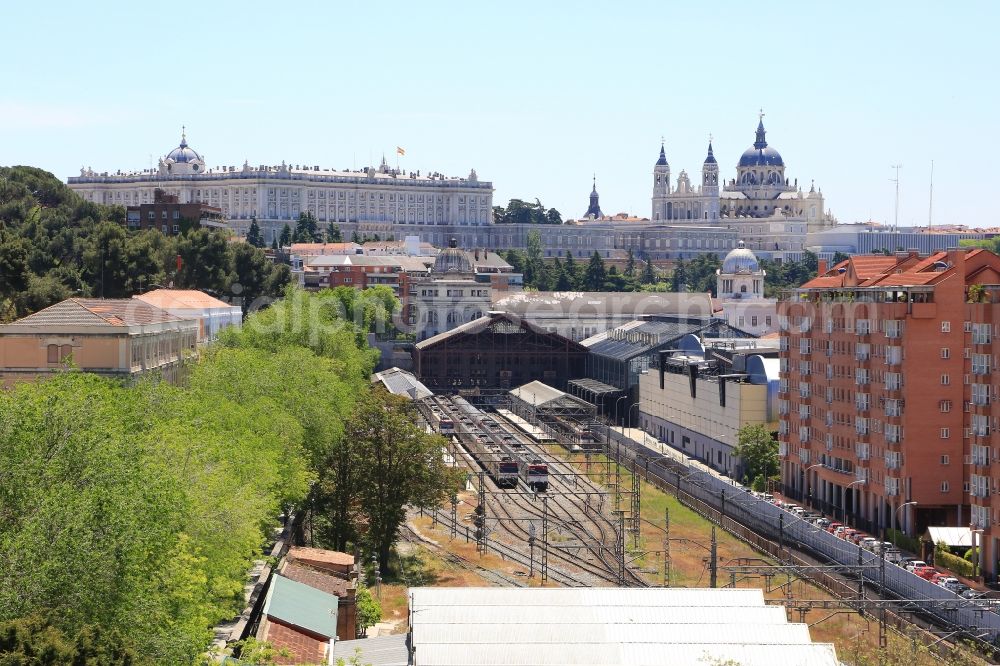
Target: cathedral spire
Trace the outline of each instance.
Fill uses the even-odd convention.
[[[759,115],[759,123],[756,132],[756,140],[753,147],[759,150],[767,147],[767,143],[765,137],[766,132],[763,124],[763,120],[764,113],[762,108]]]
[[[180,147],[183,148],[187,147],[188,145],[186,141],[186,126],[182,125],[182,138],[180,143]]]
[[[585,218],[592,217],[596,219],[604,217],[599,205],[599,196],[596,187],[596,174],[594,174],[592,191],[590,195],[589,207],[583,217]]]
[[[667,160],[665,153],[665,145],[663,140],[661,136],[661,147],[658,159],[655,166],[669,166]]]
[[[706,164],[714,164],[718,162],[714,156],[712,141],[712,137],[710,135],[710,140],[708,145],[707,156],[704,162]]]

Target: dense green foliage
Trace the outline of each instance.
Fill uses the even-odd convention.
[[[361,583],[357,589],[356,595],[357,621],[357,625],[362,635],[365,635],[366,630],[382,620],[382,610],[380,602],[372,595],[370,588]]]
[[[191,368],[184,387],[149,381],[130,386],[73,370],[0,394],[0,623],[18,620],[18,641],[39,644],[49,641],[71,650],[83,640],[116,654],[135,655],[135,664],[193,663],[207,647],[212,625],[239,612],[247,570],[282,512],[310,505],[310,488],[332,485],[327,466],[344,451],[347,420],[358,409],[387,405],[383,398],[369,399],[368,378],[377,356],[344,318],[346,294],[327,292],[313,296],[291,289],[283,300],[249,317],[242,331],[229,331]],[[395,502],[417,500],[446,491],[415,491],[403,471],[390,464],[370,467],[361,481],[379,485],[380,499],[370,491],[360,497],[360,504],[380,507],[350,519],[372,521],[378,516],[392,517]],[[391,452],[402,453],[409,467],[419,468],[420,453],[394,404],[379,427]],[[347,299],[364,326],[392,305],[381,292]],[[412,475],[444,484],[439,448],[427,471],[413,470]],[[350,455],[363,460],[369,442],[355,437],[350,438]],[[88,639],[90,627],[99,627],[108,640]],[[355,537],[367,535],[362,523],[352,526]],[[388,492],[379,474],[386,474],[393,491]]]
[[[541,291],[638,291],[650,288],[657,280],[657,273],[649,262],[639,262],[630,251],[625,269],[621,272],[616,265],[608,268],[599,253],[595,251],[584,266],[568,251],[563,259],[557,257],[551,261],[545,260],[538,231],[533,231],[528,234],[526,250],[522,251],[514,249],[508,250],[504,255],[505,260],[518,272],[524,274],[524,287]]]
[[[703,293],[708,291],[717,296],[717,280],[716,271],[721,268],[721,261],[715,253],[701,255],[689,260],[679,260],[675,263],[673,272],[670,278],[670,291],[678,292],[683,291]],[[813,252],[805,251],[801,261],[777,262],[764,259],[759,260],[760,267],[766,271],[765,286],[765,297],[777,297],[782,290],[797,287],[816,276],[818,268],[818,258]]]
[[[552,208],[546,209],[537,198],[534,204],[518,199],[511,199],[506,207],[498,206],[493,206],[493,219],[495,224],[563,224],[562,217],[558,210]]]
[[[96,625],[85,625],[71,638],[40,615],[32,615],[27,617],[0,623],[0,666],[64,666],[68,664],[84,666],[130,666],[137,663],[134,652],[126,647],[120,635],[115,632],[109,634]]]
[[[738,432],[738,443],[733,451],[734,455],[742,458],[745,468],[745,480],[751,481],[755,489],[763,489],[767,481],[777,475],[779,471],[778,442],[764,424],[748,424],[741,427]]]
[[[202,289],[242,296],[246,306],[259,297],[280,295],[291,278],[287,267],[269,262],[260,249],[244,243],[230,243],[222,232],[193,228],[178,236],[165,236],[159,230],[129,231],[123,226],[125,209],[86,202],[51,174],[34,167],[0,167],[0,322],[9,321],[73,296],[125,297],[172,281],[177,287]],[[177,256],[181,257],[182,267],[177,271]]]

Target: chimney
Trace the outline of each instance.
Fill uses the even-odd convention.
[[[818,259],[818,266],[817,277],[822,276],[826,274],[828,270],[828,265],[826,259]]]
[[[949,247],[946,251],[947,258],[946,260],[949,265],[956,268],[956,272],[963,281],[964,283],[965,275],[965,262],[966,254],[964,250],[956,247]]]

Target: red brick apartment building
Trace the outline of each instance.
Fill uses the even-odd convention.
[[[996,436],[999,412],[996,339],[1000,330],[1000,257],[985,250],[963,250],[939,252],[923,258],[913,251],[892,256],[854,256],[828,269],[821,261],[819,276],[787,294],[778,305],[781,334],[781,380],[779,390],[779,445],[783,489],[788,494],[840,518],[846,514],[851,523],[876,534],[897,525],[910,535],[921,535],[927,526],[971,526],[983,528],[983,572],[995,580],[1000,549],[1000,461]]]

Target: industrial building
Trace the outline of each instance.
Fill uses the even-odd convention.
[[[409,589],[410,633],[404,636],[380,638],[368,653],[364,639],[335,645],[334,655],[353,655],[355,649],[360,650],[359,661],[377,666],[450,666],[473,664],[481,666],[508,666],[512,664],[552,665],[701,666],[708,664],[739,664],[743,666],[773,666],[777,664],[821,666],[840,666],[832,644],[812,643],[807,625],[788,622],[783,608],[766,605],[761,589],[623,588],[459,588],[429,587]]]
[[[599,443],[594,431],[596,424],[596,409],[593,405],[579,398],[537,381],[533,381],[509,392],[508,402],[510,411],[528,424],[537,428],[572,450],[595,448]]]
[[[534,379],[539,379],[556,388],[565,388],[569,378],[581,376],[587,351],[580,344],[508,314],[492,312],[487,315],[417,343],[413,349],[414,373],[425,386],[437,392],[503,392]]]

